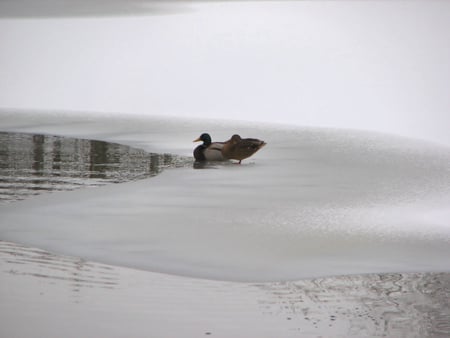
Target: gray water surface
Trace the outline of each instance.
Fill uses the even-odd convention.
[[[101,141],[40,134],[9,132],[0,132],[0,204],[23,199],[47,192],[72,190],[83,187],[96,187],[111,183],[121,183],[154,176],[161,172],[164,168],[180,166],[187,161],[178,155],[149,153],[143,150],[120,144]]]

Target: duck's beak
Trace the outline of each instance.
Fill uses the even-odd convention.
[[[194,140],[193,141],[193,142],[197,142],[201,141],[200,137]]]

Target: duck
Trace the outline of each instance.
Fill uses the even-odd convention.
[[[251,156],[267,144],[267,143],[261,140],[253,138],[241,138],[240,135],[234,134],[229,140],[224,143],[221,149],[222,155],[224,158],[238,160],[241,165],[241,161]]]
[[[211,136],[207,133],[202,133],[197,139],[192,142],[197,142],[202,141],[203,143],[195,148],[193,152],[194,157],[197,162],[212,161],[225,161],[226,159],[222,154],[222,147],[224,146],[224,142],[212,142]]]

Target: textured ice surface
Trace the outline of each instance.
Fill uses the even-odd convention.
[[[188,278],[148,272],[85,261],[79,258],[51,254],[43,250],[0,241],[0,266],[2,285],[0,289],[0,315],[2,319],[2,337],[37,337],[62,337],[200,337],[204,336],[245,338],[302,337],[405,337],[412,338],[435,337],[448,337],[450,332],[449,314],[450,273],[425,273],[342,276],[290,282],[260,283],[237,283]]]
[[[33,245],[54,251],[98,261],[154,271],[216,279],[264,281],[356,273],[424,271],[448,271],[450,248],[450,150],[446,148],[409,139],[360,131],[305,128],[294,128],[199,121],[191,121],[142,118],[88,118],[40,115],[39,124],[29,122],[28,117],[3,114],[2,129],[88,137],[138,146],[152,152],[168,152],[187,156],[195,146],[190,142],[202,132],[209,131],[215,140],[223,140],[236,132],[246,137],[257,137],[266,141],[269,145],[241,165],[211,164],[200,170],[193,167],[169,169],[156,177],[134,182],[42,196],[0,207],[0,235],[2,239]]]

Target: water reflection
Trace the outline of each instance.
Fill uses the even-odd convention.
[[[117,183],[150,177],[159,174],[164,167],[173,167],[185,165],[188,160],[174,155],[149,153],[128,146],[100,141],[45,135],[0,132],[0,203],[22,199],[48,191],[71,190],[84,186],[97,186],[109,183]]]
[[[225,166],[236,165],[232,162],[228,161],[195,161],[193,164],[193,168],[196,169],[219,169]]]
[[[318,332],[325,335],[348,337],[446,337],[450,336],[450,273],[415,273],[405,274],[382,274],[347,276],[289,282],[259,284],[258,287],[266,291],[269,297],[260,301],[260,306],[266,315],[281,317],[287,321],[290,329],[308,336]]]
[[[16,276],[30,276],[44,280],[51,284],[59,282],[68,287],[72,292],[75,297],[84,288],[95,288],[114,289],[118,283],[118,275],[112,267],[97,263],[87,262],[79,258],[57,255],[51,253],[40,249],[23,246],[15,243],[0,241],[0,262],[2,266],[2,273],[6,273]]]

